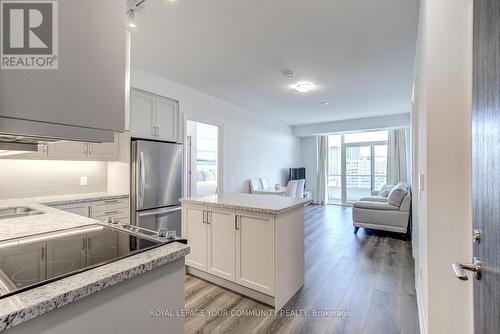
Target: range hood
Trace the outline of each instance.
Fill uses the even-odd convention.
[[[105,142],[113,142],[114,138],[114,133],[110,131],[49,123],[0,117],[0,150],[19,151],[26,152],[33,151],[37,151],[39,144],[45,144],[58,141],[77,141],[98,143]]]
[[[56,141],[72,141],[98,143],[114,141],[114,133],[127,131],[129,76],[129,36],[125,30],[125,0],[87,0],[85,1],[59,1],[55,18],[59,18],[52,37],[58,41],[58,55],[59,63],[57,68],[41,70],[19,69],[0,69],[0,138],[1,150],[36,150],[36,145]]]

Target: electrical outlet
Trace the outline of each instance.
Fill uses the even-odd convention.
[[[80,179],[80,186],[86,186],[88,184],[88,180],[87,176],[81,176]]]

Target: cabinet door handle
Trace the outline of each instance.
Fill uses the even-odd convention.
[[[160,127],[159,126],[155,127],[157,128],[157,135],[159,138],[160,134]]]
[[[84,237],[82,240],[82,250],[85,250],[86,243],[86,239]]]
[[[85,143],[84,146],[84,154],[87,155],[88,149],[88,144]]]
[[[119,211],[115,210],[116,211],[111,211],[105,212],[105,215],[111,215],[119,213]]]
[[[45,247],[42,247],[41,250],[41,261],[43,261],[45,256]]]
[[[235,229],[238,230],[240,229],[239,222],[239,217],[241,216],[237,215],[235,217]]]
[[[210,224],[211,223],[212,213],[211,211],[207,211],[207,224]]]
[[[206,222],[205,218],[206,210],[203,210],[203,213],[202,218],[203,216],[202,221],[203,223],[207,223]]]
[[[92,153],[92,144],[89,143],[88,145],[89,155],[93,154]]]

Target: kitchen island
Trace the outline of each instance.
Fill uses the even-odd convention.
[[[164,333],[167,328],[173,333],[183,333],[183,318],[181,312],[184,306],[184,257],[189,251],[189,246],[176,242],[155,246],[135,236],[130,236],[111,225],[107,226],[92,219],[47,206],[46,203],[65,204],[89,199],[81,196],[72,196],[68,199],[58,198],[39,198],[4,200],[0,201],[0,288],[0,332],[17,333],[75,333],[142,332],[146,327],[149,333]],[[109,200],[116,195],[101,194],[89,197],[93,200]],[[172,316],[161,316],[170,310]]]
[[[231,193],[226,193],[219,195],[182,198],[182,232],[191,249],[186,258],[187,271],[191,274],[212,282],[272,306],[277,310],[281,309],[288,301],[304,284],[304,206],[311,203],[311,199],[303,199],[280,196]]]

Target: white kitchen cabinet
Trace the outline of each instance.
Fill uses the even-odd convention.
[[[118,222],[129,224],[129,202],[128,198],[121,198],[119,199],[111,199],[107,200],[97,201],[92,204],[93,218],[94,218],[102,222],[106,222],[110,219],[118,220]]]
[[[188,206],[183,207],[182,218],[183,223],[182,232],[183,237],[187,239],[190,247],[190,253],[186,257],[186,264],[192,267],[203,271],[207,270],[207,224],[205,224],[207,212],[206,208],[202,206]]]
[[[275,221],[274,215],[255,214],[244,211],[193,205],[183,205],[183,235],[188,241],[191,251],[186,257],[186,265],[271,296],[274,296],[275,262],[275,239],[274,235]]]
[[[235,252],[236,244],[236,236],[237,232],[236,227],[235,214],[234,210],[217,209],[209,208],[207,215],[208,215],[208,272],[214,275],[231,281],[235,281],[236,263],[236,256]]]
[[[84,160],[87,156],[87,147],[86,143],[80,142],[68,142],[62,141],[60,142],[56,142],[48,144],[48,158],[55,159],[65,159]]]
[[[157,139],[165,141],[174,142],[178,142],[178,126],[179,128],[178,119],[179,115],[178,104],[176,101],[165,98],[157,97],[156,100],[155,116],[156,134]]]
[[[91,218],[92,216],[92,203],[90,202],[81,202],[83,203],[69,204],[61,205],[57,205],[51,206],[54,208],[86,217]]]
[[[36,283],[45,278],[45,262],[46,252],[45,243],[36,242],[31,244],[23,244],[21,248],[16,245],[11,247],[9,246],[2,247],[0,254],[0,268],[10,280],[19,288],[21,288]]]
[[[104,262],[118,256],[118,232],[114,230],[109,229],[103,231],[95,232],[87,234],[87,248],[86,252],[87,258],[87,264],[92,265]]]
[[[132,88],[131,93],[131,103],[130,126],[131,136],[133,137],[151,139],[156,139],[155,134],[155,128],[154,119],[156,100],[155,96]]]
[[[274,256],[275,243],[274,240],[274,216],[265,215],[251,214],[245,211],[236,211],[237,228],[236,239],[236,283],[269,295],[274,295],[274,273],[275,269]]]
[[[34,160],[39,159],[43,159],[47,158],[47,154],[48,146],[47,144],[38,144],[37,147],[37,151],[33,152],[29,152],[17,154],[7,155],[9,156],[3,156],[2,159],[29,159]]]
[[[72,271],[84,268],[86,264],[86,241],[87,243],[86,233],[74,236],[70,236],[47,241],[47,278],[51,278],[57,276],[65,274]]]
[[[114,135],[114,143],[87,143],[87,154],[86,158],[89,160],[97,160],[114,161],[119,159],[119,136],[116,132]]]
[[[118,134],[114,134],[114,143],[95,143],[73,142],[56,142],[48,144],[48,149],[47,158],[52,159],[79,160],[104,160],[109,161],[118,160],[119,149]]]
[[[131,89],[131,115],[130,120],[131,136],[137,138],[153,139],[171,142],[179,142],[179,111],[178,102],[161,96],[134,89]]]

